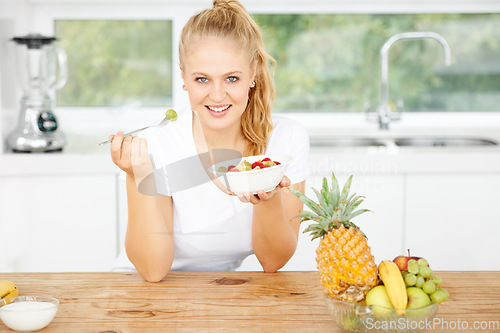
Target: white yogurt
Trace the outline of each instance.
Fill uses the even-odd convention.
[[[5,325],[14,330],[26,332],[40,330],[49,324],[56,314],[58,306],[49,302],[33,301],[22,301],[20,302],[16,302],[0,307],[0,318],[4,323]]]

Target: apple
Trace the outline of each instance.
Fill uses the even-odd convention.
[[[412,256],[410,255],[410,251],[408,248],[408,256],[405,256],[401,255],[394,258],[393,261],[398,267],[400,271],[407,271],[408,262],[411,258],[417,261],[422,258],[420,257]]]
[[[378,285],[373,288],[367,293],[365,301],[367,305],[372,305],[372,310],[375,316],[379,317],[383,317],[388,316],[393,312],[393,306],[390,300],[385,285]]]
[[[408,300],[407,309],[412,309],[424,307],[432,303],[432,302],[428,294],[423,291],[422,289],[415,287],[408,287],[407,290]]]

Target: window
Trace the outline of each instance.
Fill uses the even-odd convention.
[[[500,104],[500,20],[500,14],[261,14],[252,16],[262,28],[267,49],[279,61],[275,75],[277,91],[275,112],[363,112],[365,102],[369,102],[374,110],[380,101],[380,48],[394,34],[409,31],[433,31],[443,36],[451,47],[451,67],[444,66],[444,50],[436,40],[400,40],[391,47],[389,53],[389,102],[394,107],[398,101],[404,102],[404,111],[497,111]]]
[[[59,40],[58,44],[65,49],[68,56],[69,75],[67,84],[57,94],[57,106],[120,106],[132,104],[139,106],[164,106],[172,104],[172,25],[170,20],[55,20],[55,33]]]

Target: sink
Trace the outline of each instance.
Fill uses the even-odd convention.
[[[466,147],[489,146],[499,146],[498,142],[489,139],[481,138],[457,137],[402,137],[384,138],[362,137],[334,138],[323,137],[325,138],[311,138],[311,147],[328,148],[326,147],[337,148],[364,147],[429,147]]]
[[[310,142],[311,146],[318,147],[382,147],[387,145],[387,142],[381,139],[373,138],[328,138],[311,138]]]
[[[407,146],[416,147],[458,147],[481,146],[496,146],[499,144],[496,142],[491,140],[479,138],[400,138],[394,140],[395,144],[403,147]]]

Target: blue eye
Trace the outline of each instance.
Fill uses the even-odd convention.
[[[206,83],[208,81],[207,78],[203,77],[198,77],[200,78],[196,78],[196,81],[203,83]]]
[[[235,76],[231,76],[226,79],[230,82],[235,82],[239,80],[239,78]]]

